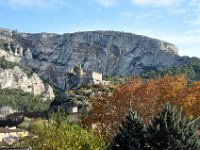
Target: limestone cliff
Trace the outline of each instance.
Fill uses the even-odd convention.
[[[65,89],[67,80],[66,73],[79,63],[84,70],[91,70],[99,72],[105,75],[115,76],[120,75],[126,76],[137,75],[145,70],[154,70],[169,67],[181,63],[178,54],[178,50],[175,45],[162,41],[130,33],[117,32],[111,31],[94,31],[71,33],[67,33],[62,35],[50,33],[40,33],[36,34],[22,33],[10,30],[2,29],[0,31],[0,57],[4,56],[8,60],[20,63],[20,64],[33,69],[41,78],[49,81],[61,89]]]
[[[42,96],[44,100],[50,99],[51,100],[55,97],[53,91],[53,90],[50,85],[45,85],[44,83],[36,73],[33,73],[29,78],[26,73],[17,66],[16,66],[12,69],[4,69],[0,68],[0,85],[1,89],[10,88],[16,89],[19,88],[23,90],[24,92],[28,92],[33,94]]]
[[[17,111],[12,109],[12,108],[8,106],[3,106],[5,107],[1,107],[0,110],[0,119],[3,118],[4,118],[10,114],[17,112]]]

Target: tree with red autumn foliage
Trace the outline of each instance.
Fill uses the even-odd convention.
[[[117,86],[115,90],[111,96],[109,94],[105,95],[97,96],[93,101],[92,108],[84,119],[83,122],[86,126],[99,133],[107,139],[110,139],[116,132],[119,127],[120,123],[125,116],[131,111],[137,111],[138,115],[141,116],[146,124],[150,123],[151,118],[160,112],[162,105],[168,102],[179,107],[182,106],[186,109],[185,114],[192,114],[195,118],[199,113],[200,105],[196,106],[200,102],[199,97],[200,99],[200,83],[194,83],[191,87],[187,88],[187,81],[183,75],[178,75],[176,76],[166,76],[160,79],[155,79],[149,80],[146,84],[138,79],[130,79],[125,83]],[[195,109],[191,108],[194,107]]]

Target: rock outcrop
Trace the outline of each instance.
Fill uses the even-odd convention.
[[[53,91],[53,90],[49,84],[45,85],[44,83],[36,73],[33,73],[30,77],[21,69],[17,66],[16,66],[12,69],[4,69],[0,68],[0,85],[1,89],[10,88],[15,89],[19,88],[23,90],[24,92],[28,92],[33,94],[42,96],[44,100],[50,99],[51,100],[55,97]]]
[[[12,108],[8,106],[3,106],[5,107],[1,107],[0,110],[0,118],[4,118],[13,113],[17,112],[17,111],[12,109]]]
[[[2,45],[0,49],[0,57],[4,56],[8,60],[17,62],[36,71],[41,78],[49,81],[61,89],[66,89],[66,84],[67,78],[65,74],[78,64],[80,64],[84,70],[91,70],[99,72],[105,75],[116,76],[121,75],[126,76],[137,75],[146,70],[155,70],[173,66],[181,63],[178,54],[178,50],[175,45],[162,41],[134,34],[128,33],[109,31],[78,32],[70,34],[68,33],[62,35],[49,33],[40,33],[36,34],[22,33],[10,30],[0,29],[0,38],[2,42]]]

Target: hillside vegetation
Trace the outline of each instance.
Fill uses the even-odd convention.
[[[194,82],[195,81],[199,81],[200,79],[200,59],[198,58],[192,57],[194,58],[188,58],[187,62],[186,62],[182,65],[175,66],[170,68],[167,68],[163,70],[153,70],[147,71],[141,74],[141,77],[146,79],[153,78],[159,78],[164,76],[165,75],[170,75],[172,76],[180,74],[184,74],[189,82],[190,83]]]
[[[40,111],[47,110],[49,106],[50,102],[51,101],[46,101],[44,102],[40,96],[34,96],[33,94],[25,92],[20,89],[0,89],[0,107],[7,106],[9,106],[16,110],[24,112]]]
[[[9,61],[4,58],[6,57],[0,57],[0,68],[5,69],[11,69],[15,66],[17,66],[21,69],[29,76],[31,76],[33,72],[34,71],[30,68],[28,68],[18,64],[19,63]]]
[[[127,81],[123,84],[118,85],[114,91],[112,95],[104,94],[106,95],[96,96],[92,103],[92,106],[86,117],[84,118],[83,123],[89,128],[94,130],[103,136],[107,139],[110,139],[115,134],[119,127],[122,119],[131,111],[136,111],[144,120],[145,124],[150,124],[151,118],[159,113],[163,104],[168,103],[175,105],[183,108],[184,115],[189,119],[198,117],[200,114],[199,110],[200,108],[200,100],[199,102],[200,94],[200,82],[196,82],[188,86],[188,81],[181,75],[176,76],[166,76],[160,79],[153,79],[146,82],[136,79],[131,79]],[[95,128],[92,127],[92,124],[96,124]]]
[[[25,92],[23,90],[19,89],[0,89],[0,107],[6,106],[10,106],[11,107],[15,110],[22,112],[26,112],[39,111],[47,110],[49,106],[50,102],[51,101],[46,101],[44,102],[41,96],[35,96],[31,93]],[[11,69],[15,66],[19,66],[29,77],[32,74],[32,70],[28,70],[20,65],[14,62],[8,61],[4,58],[6,57],[2,57],[1,59],[0,57],[0,67],[3,69]]]

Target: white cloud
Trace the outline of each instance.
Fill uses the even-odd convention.
[[[179,55],[184,56],[190,56],[199,57],[200,59],[200,50],[199,46],[200,40],[200,34],[196,33],[199,32],[200,32],[200,29],[193,30],[189,31],[187,31],[183,34],[176,34],[162,33],[153,31],[146,29],[148,30],[142,29],[138,29],[134,32],[137,34],[143,35],[158,39],[166,41],[174,44],[178,47],[179,51]]]
[[[183,8],[170,8],[168,11],[170,15],[182,15],[187,13],[187,10]]]
[[[190,3],[189,3],[192,9],[191,8],[191,13],[190,13],[192,17],[191,17],[186,20],[186,24],[193,27],[199,26],[198,27],[200,26],[200,1],[198,0],[191,0]]]
[[[159,19],[163,18],[163,16],[159,11],[155,10],[156,11],[153,11],[145,13],[146,12],[141,13],[136,16],[137,19],[145,19],[152,20]]]
[[[119,16],[123,18],[129,18],[133,16],[133,13],[131,12],[120,12]]]
[[[200,4],[199,0],[190,0],[190,5],[195,6],[199,5]]]
[[[198,15],[195,19],[188,21],[188,24],[194,26],[195,26],[198,25],[196,26],[200,25],[200,15]]]
[[[173,43],[178,46],[179,50],[179,53],[182,57],[183,55],[199,57],[200,59],[200,51],[199,47],[200,39],[200,35],[196,34],[197,35],[193,34],[187,34],[183,35],[178,35],[166,36],[162,36],[161,38],[168,41]]]
[[[4,4],[4,5],[6,4],[11,6],[15,8],[21,7],[32,8],[43,8],[45,9],[54,7],[60,5],[68,5],[68,2],[65,0],[2,0],[0,3],[0,4]]]
[[[104,7],[108,7],[106,8],[111,7],[117,4],[117,0],[95,0]]]
[[[181,0],[131,0],[131,2],[133,5],[146,6],[170,6],[178,4],[180,1],[183,1]]]
[[[185,32],[186,35],[195,35],[199,34],[200,36],[200,29],[193,29],[195,30],[190,30]]]
[[[199,47],[200,39],[200,35],[196,35],[192,34],[188,35],[184,34],[186,35],[166,35],[168,36],[164,35],[158,36],[156,37],[159,38],[169,42],[173,43],[178,47],[179,51],[179,55],[184,56],[190,56],[199,57],[200,59],[200,51]]]

